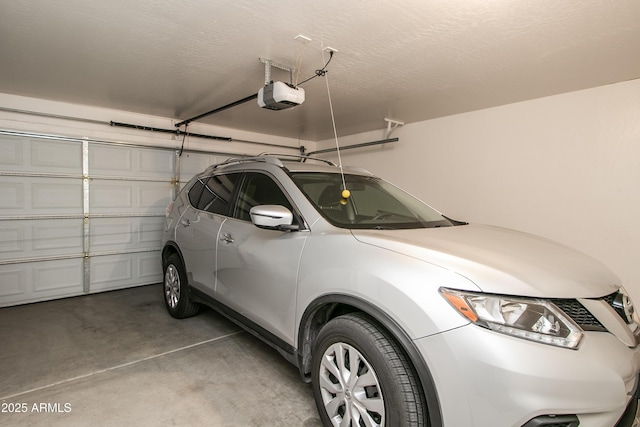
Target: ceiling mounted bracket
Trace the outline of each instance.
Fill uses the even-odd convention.
[[[396,127],[405,125],[404,124],[404,122],[399,121],[387,118],[383,118],[387,123],[386,139],[389,139],[392,132]]]
[[[272,83],[271,74],[271,66],[289,72],[290,78],[290,82],[293,86],[293,74],[296,68],[277,63],[269,59],[259,58],[260,61],[265,64],[265,86]]]

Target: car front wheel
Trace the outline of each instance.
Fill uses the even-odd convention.
[[[172,317],[177,318],[185,318],[195,315],[199,310],[199,305],[190,300],[187,283],[186,274],[180,258],[177,254],[171,254],[164,263],[164,282],[163,286],[165,306]]]
[[[371,426],[404,427],[425,426],[425,417],[421,395],[414,372],[407,358],[393,339],[364,314],[354,313],[337,317],[326,324],[319,333],[314,347],[312,363],[312,379],[314,396],[318,410],[325,426],[334,426],[367,427]]]

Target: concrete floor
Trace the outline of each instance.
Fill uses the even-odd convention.
[[[0,425],[23,426],[167,426],[292,426],[321,427],[310,386],[302,382],[296,369],[270,348],[211,310],[205,310],[195,317],[177,321],[168,315],[163,305],[161,284],[99,294],[0,309]]]

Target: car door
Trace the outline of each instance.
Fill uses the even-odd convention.
[[[233,214],[222,224],[218,241],[216,298],[242,316],[243,321],[249,320],[252,327],[258,326],[259,332],[268,334],[271,339],[277,337],[289,345],[293,344],[297,276],[300,257],[308,231],[284,231],[261,229],[252,224],[249,214],[251,207],[259,205],[282,205],[293,211],[293,207],[285,193],[271,176],[260,172],[247,172],[239,189]]]
[[[176,240],[181,250],[189,283],[193,286],[213,297],[215,289],[215,254],[220,228],[227,218],[231,199],[237,182],[241,176],[240,172],[233,174],[222,174],[201,178],[193,185],[188,194],[190,204],[181,217],[176,227]]]

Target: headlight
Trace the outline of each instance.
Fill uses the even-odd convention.
[[[462,291],[440,288],[440,292],[458,312],[474,324],[505,334],[525,339],[566,348],[577,349],[583,335],[581,328],[551,302],[539,299],[531,299]]]

